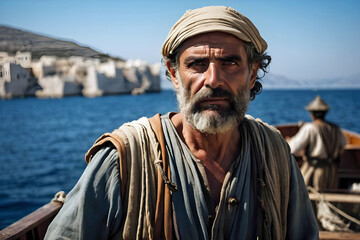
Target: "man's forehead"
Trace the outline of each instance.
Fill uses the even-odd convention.
[[[218,54],[230,54],[239,53],[245,50],[243,41],[230,34],[219,32],[213,32],[209,33],[201,34],[190,38],[183,43],[180,48],[180,54],[185,52],[195,54],[207,54],[210,52],[215,52]]]

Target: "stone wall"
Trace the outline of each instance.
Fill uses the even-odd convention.
[[[0,97],[8,99],[11,98],[24,97],[26,93],[29,86],[30,79],[30,75],[29,71],[17,64],[16,64],[8,62],[3,64],[2,63],[3,75],[3,76],[5,76],[0,78]]]

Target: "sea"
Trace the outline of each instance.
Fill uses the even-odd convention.
[[[150,117],[158,113],[166,113],[170,111],[177,111],[176,94],[171,90],[165,90],[158,93],[150,93],[136,96],[126,95],[107,96],[95,98],[87,98],[79,96],[67,97],[60,99],[45,99],[29,98],[6,100],[0,100],[0,229],[4,228],[49,202],[59,190],[68,193],[76,183],[86,166],[84,155],[98,137],[106,132],[110,132],[125,123],[139,118],[143,116]],[[252,101],[248,108],[248,114],[272,125],[312,121],[310,115],[304,108],[316,95],[320,95],[331,107],[327,119],[350,131],[360,133],[360,89],[341,90],[265,90]]]

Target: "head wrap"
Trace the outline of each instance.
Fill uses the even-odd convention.
[[[314,100],[311,101],[305,108],[306,110],[311,111],[327,111],[331,108],[330,107],[319,95],[317,95]]]
[[[250,42],[254,44],[259,53],[264,53],[267,47],[267,43],[265,41],[260,35],[257,29],[249,19],[232,8],[221,6],[210,6],[192,10],[188,10],[175,24],[171,29],[162,47],[162,54],[165,59],[171,54],[172,54],[177,47],[187,39],[198,34],[210,32],[219,31],[231,34],[246,42]]]

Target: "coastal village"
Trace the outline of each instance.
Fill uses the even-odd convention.
[[[140,60],[132,60],[124,61],[108,59],[106,62],[102,62],[98,59],[92,58],[74,56],[65,58],[43,55],[37,60],[32,60],[31,52],[22,52],[18,51],[15,55],[10,55],[6,52],[0,52],[0,99],[7,99],[23,97],[54,98],[59,98],[67,96],[80,95],[87,97],[96,97],[105,95],[126,94],[141,94],[147,92],[153,92],[160,91],[160,63],[156,64],[149,64]]]

